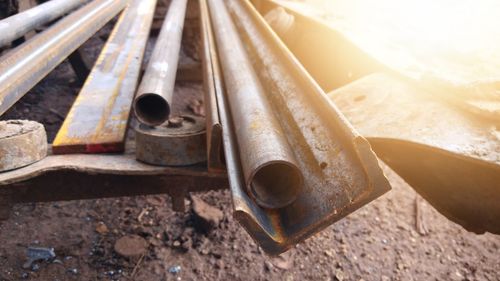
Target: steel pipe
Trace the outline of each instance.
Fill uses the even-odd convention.
[[[59,64],[70,54],[86,41],[119,12],[123,9],[128,2],[127,0],[97,0],[88,4],[60,21],[53,26],[12,51],[4,57],[0,59],[0,115],[2,114]]]
[[[0,21],[0,47],[7,45],[26,34],[30,31],[47,23],[58,18],[84,4],[87,0],[52,0],[28,10],[17,14]]]
[[[236,134],[247,191],[256,201],[261,206],[267,208],[280,208],[291,204],[296,198],[303,184],[303,177],[299,169],[294,155],[288,143],[280,124],[273,112],[273,108],[253,68],[252,64],[238,35],[237,31],[223,2],[219,0],[212,0],[209,4],[221,64],[228,94],[228,99],[233,120],[236,127]]]
[[[170,114],[170,106],[173,94],[181,44],[182,34],[186,12],[187,0],[173,0],[170,5],[160,33],[146,70],[138,90],[134,103],[135,114],[141,123],[153,126],[159,125],[167,121]]]

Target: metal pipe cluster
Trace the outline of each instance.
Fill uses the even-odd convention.
[[[122,10],[128,2],[128,0],[95,0],[73,13],[59,21],[49,28],[36,36],[22,45],[12,50],[2,57],[0,57],[0,116],[66,58]],[[4,21],[0,21],[0,25],[4,25]]]

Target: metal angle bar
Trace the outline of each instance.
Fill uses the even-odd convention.
[[[134,103],[135,114],[141,123],[153,126],[159,125],[167,121],[170,113],[170,107],[174,89],[183,29],[186,12],[187,0],[173,0],[170,4],[168,11],[147,68],[140,84]]]
[[[209,170],[220,170],[224,169],[222,150],[222,127],[219,115],[219,109],[217,103],[217,92],[222,92],[222,78],[220,72],[216,50],[211,27],[210,17],[206,0],[200,0],[199,4],[200,8],[200,26],[202,41],[202,59],[203,73],[204,91],[205,95],[204,98],[206,107],[207,135],[207,162]]]
[[[236,218],[265,251],[271,254],[278,254],[282,252],[371,201],[390,189],[389,184],[382,171],[374,154],[366,140],[356,133],[339,111],[286,48],[248,1],[225,1],[226,6],[235,25],[260,82],[263,87],[288,141],[293,149],[300,170],[304,176],[304,183],[295,201],[286,207],[277,209],[268,209],[260,207],[246,190],[240,151],[236,147],[241,145],[238,138],[230,138],[239,134],[237,121],[232,111],[224,115],[219,101],[228,170]],[[213,21],[221,9],[213,9],[213,1],[209,1]],[[227,101],[233,93],[228,88]],[[231,122],[222,117],[230,115]],[[221,59],[224,54],[218,49]]]
[[[343,35],[341,30],[318,20],[303,11],[276,0],[254,0],[255,5],[287,46],[311,74],[327,91],[347,83],[352,82],[328,94],[359,132],[366,137],[379,157],[385,162],[441,213],[451,220],[476,233],[491,232],[500,234],[500,208],[496,191],[500,184],[500,146],[498,118],[495,113],[494,83],[474,85],[450,85],[437,79],[431,81],[417,80],[399,71],[390,70],[379,61],[374,69],[374,59],[366,55],[360,56],[356,55],[363,51],[362,47],[352,43]],[[339,84],[337,80],[347,73],[354,74]]]
[[[0,58],[0,116],[69,55],[100,29],[106,23],[123,9],[128,2],[127,0],[95,0],[60,21],[53,26],[17,48],[8,53],[5,57]]]
[[[52,0],[39,5],[26,11],[14,15],[0,21],[0,47],[7,45],[26,34],[30,31],[60,17],[82,5],[89,0]]]
[[[53,152],[57,154],[62,153],[87,153],[120,152],[124,150],[124,146],[128,122],[133,99],[139,76],[143,57],[155,9],[156,0],[133,0],[121,15],[99,57],[92,71],[69,112],[53,143]]]

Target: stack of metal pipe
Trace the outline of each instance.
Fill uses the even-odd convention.
[[[218,116],[222,125],[225,156],[236,218],[265,251],[271,254],[278,254],[381,195],[391,188],[378,164],[377,159],[366,140],[354,131],[343,116],[256,11],[249,1],[215,0],[201,0],[200,5],[205,68],[205,83],[212,94],[208,99],[217,103],[216,111],[211,105],[206,107],[213,119]]]
[[[127,0],[94,0],[58,21],[47,29],[18,47],[11,50],[0,58],[0,116],[66,58],[122,10],[128,2]],[[53,0],[0,21],[0,46],[6,45],[30,31],[60,17],[87,2],[86,0]]]

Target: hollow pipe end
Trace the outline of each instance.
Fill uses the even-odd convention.
[[[134,111],[136,116],[141,123],[152,126],[157,126],[162,124],[168,120],[170,113],[170,107],[166,99],[160,95],[153,93],[145,93],[140,95],[135,99],[134,104]]]
[[[252,196],[259,206],[270,209],[276,209],[285,207],[291,204],[297,199],[298,195],[302,189],[303,183],[303,176],[298,167],[291,163],[284,161],[273,161],[257,168],[251,178],[248,188]]]

